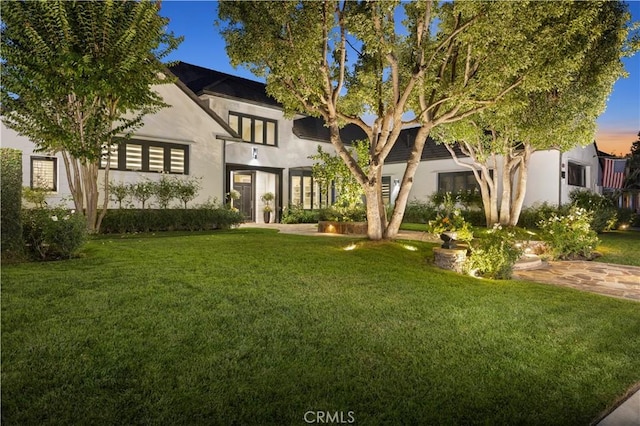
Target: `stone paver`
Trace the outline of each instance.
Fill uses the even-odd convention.
[[[610,264],[587,261],[556,261],[552,262],[546,262],[544,266],[538,269],[530,270],[514,271],[514,278],[567,287],[601,294],[609,296],[640,301],[640,267]]]

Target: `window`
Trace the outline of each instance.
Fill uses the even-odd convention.
[[[40,188],[52,191],[57,191],[57,158],[53,157],[31,157],[31,188]]]
[[[277,121],[253,116],[230,112],[229,115],[229,126],[239,133],[244,141],[253,143],[276,146],[277,136]]]
[[[438,173],[438,192],[447,192],[456,193],[462,191],[468,191],[479,190],[478,185],[472,171],[466,171],[462,172]]]
[[[290,170],[290,201],[291,205],[300,206],[304,209],[317,209],[329,206],[329,196],[331,189],[329,188],[323,193],[318,183],[313,178],[310,170]]]
[[[576,163],[568,162],[568,184],[573,186],[586,187],[586,167]]]
[[[117,170],[151,172],[162,172],[176,174],[188,174],[188,157],[189,149],[188,145],[174,144],[157,142],[135,141],[126,141],[119,145],[114,145],[110,150],[110,170]],[[100,167],[105,169],[107,160],[106,148],[103,152],[103,157],[101,161]]]
[[[382,176],[382,197],[383,203],[387,205],[390,204],[391,200],[390,196],[391,194],[391,177],[389,176]]]

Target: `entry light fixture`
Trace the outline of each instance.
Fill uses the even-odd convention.
[[[258,149],[256,147],[252,147],[252,158],[253,160],[257,160],[258,158]]]

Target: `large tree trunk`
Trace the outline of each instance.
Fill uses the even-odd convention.
[[[519,166],[519,174],[517,182],[514,183],[516,196],[513,200],[511,207],[510,221],[509,225],[513,226],[517,225],[522,208],[526,192],[528,173],[528,166],[533,150],[529,144],[524,144],[524,148]]]
[[[422,152],[430,131],[430,127],[424,126],[417,132],[414,142],[414,145],[405,170],[398,195],[396,199],[391,219],[384,233],[384,239],[392,239],[396,238],[405,212],[409,196],[413,183],[413,179],[420,163]]]

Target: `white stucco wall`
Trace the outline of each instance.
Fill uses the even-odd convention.
[[[597,186],[598,170],[598,160],[595,148],[593,144],[584,147],[577,147],[561,155],[559,151],[555,150],[539,151],[534,153],[530,159],[529,170],[524,206],[530,206],[534,204],[546,202],[552,204],[565,203],[569,202],[569,193],[576,189],[588,189],[595,192],[601,192],[601,188]],[[432,194],[438,190],[438,173],[468,171],[469,169],[458,165],[451,159],[440,159],[438,160],[429,160],[421,162],[416,172],[413,185],[410,193],[409,200],[427,201]],[[586,184],[585,188],[568,185],[566,176],[561,180],[561,170],[567,170],[569,161],[585,166],[586,176]],[[402,180],[406,165],[397,163],[384,165],[383,175],[391,177],[392,187],[395,179]],[[470,163],[469,159],[462,159],[463,162]],[[503,160],[498,157],[498,165]]]
[[[171,175],[180,178],[201,178],[202,189],[192,204],[202,203],[210,199],[223,200],[224,158],[224,141],[216,138],[217,135],[227,135],[226,131],[179,88],[175,84],[155,86],[154,88],[170,106],[154,114],[145,116],[143,120],[144,126],[134,133],[131,139],[136,139],[189,145],[189,175]],[[16,134],[13,130],[6,128],[2,123],[1,146],[23,150],[23,186],[30,186],[30,156],[40,156],[46,154],[34,153],[35,145],[26,138]],[[62,157],[58,154],[57,192],[48,197],[48,204],[57,204],[66,200],[65,204],[71,207],[70,193]],[[110,181],[117,182],[132,183],[142,179],[158,180],[162,175],[154,172],[144,172],[111,170]],[[101,172],[99,177],[101,186],[103,177]]]

